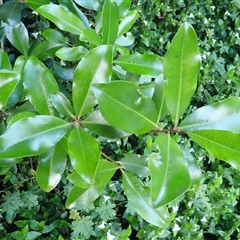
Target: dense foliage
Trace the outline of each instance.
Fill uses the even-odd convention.
[[[239,182],[239,125],[238,121],[240,102],[238,97],[239,57],[237,53],[239,48],[238,31],[240,23],[238,12],[240,7],[238,1],[215,3],[211,1],[147,1],[123,1],[64,1],[17,1],[4,1],[0,9],[2,24],[0,31],[1,48],[0,59],[0,169],[2,176],[0,180],[0,219],[1,239],[133,239],[238,239],[240,221],[238,212]]]

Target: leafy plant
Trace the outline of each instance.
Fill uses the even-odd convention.
[[[12,67],[6,53],[0,52],[1,67],[0,104],[2,123],[0,142],[0,165],[2,175],[16,164],[21,162],[27,157],[33,156],[37,157],[36,179],[40,187],[47,192],[52,191],[60,182],[63,175],[67,174],[67,180],[73,185],[66,198],[66,207],[83,211],[99,198],[112,178],[122,181],[121,191],[126,195],[130,208],[145,220],[161,230],[167,228],[173,219],[167,207],[187,192],[199,185],[201,172],[196,161],[183,143],[189,137],[190,144],[196,143],[205,149],[214,157],[222,160],[239,170],[239,158],[240,150],[238,145],[240,129],[237,120],[239,114],[240,102],[237,96],[198,109],[191,112],[189,108],[191,100],[197,88],[197,80],[201,65],[201,58],[196,34],[192,26],[186,22],[181,25],[163,57],[153,53],[129,53],[134,39],[129,31],[137,19],[137,10],[130,10],[130,1],[113,1],[107,0],[102,4],[98,1],[76,1],[69,3],[64,0],[55,5],[49,1],[25,3],[43,19],[48,20],[56,26],[42,31],[42,41],[36,39],[30,45],[28,32],[23,22],[11,15],[3,17],[5,35],[8,40],[20,53]],[[141,153],[120,154],[114,158],[104,151],[108,141],[130,138],[133,134],[137,137],[147,136],[147,150]],[[71,226],[73,238],[83,237],[88,238],[93,234],[91,217],[77,216]],[[103,203],[95,211],[107,221],[115,215],[111,209],[115,207],[115,203]],[[4,212],[10,213],[9,204],[16,200],[15,211],[20,207],[18,192],[8,193],[4,196],[6,200],[1,206]],[[80,7],[86,8],[90,11],[98,11],[95,21],[90,23]],[[2,11],[10,6],[6,3],[1,6]],[[131,229],[125,230],[127,238]],[[28,225],[24,225],[27,234],[28,230]]]

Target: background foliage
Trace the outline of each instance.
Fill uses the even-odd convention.
[[[36,172],[37,163],[34,157],[24,159],[20,164],[15,165],[1,176],[1,206],[0,219],[1,239],[7,239],[11,238],[18,239],[79,239],[88,239],[91,235],[91,239],[110,239],[110,235],[115,236],[115,239],[130,239],[136,236],[140,239],[236,239],[240,238],[239,229],[239,173],[227,164],[213,158],[201,148],[186,138],[178,140],[192,152],[193,156],[197,159],[203,173],[202,179],[199,187],[190,191],[179,199],[171,203],[169,208],[172,221],[168,229],[161,229],[148,224],[135,212],[123,194],[118,170],[96,203],[83,211],[69,210],[65,209],[65,202],[72,185],[66,180],[67,172],[63,177],[57,187],[50,193],[43,192],[36,183]],[[150,51],[164,56],[172,39],[181,23],[187,21],[193,25],[198,36],[203,62],[197,90],[192,100],[190,110],[224,99],[230,96],[239,96],[239,58],[238,53],[240,20],[238,14],[240,7],[238,1],[223,1],[219,2],[211,1],[172,1],[133,1],[132,9],[138,9],[139,17],[131,31],[135,38],[135,42],[131,46],[131,51],[142,52]],[[34,55],[38,56],[53,73],[57,78],[60,86],[67,96],[71,94],[71,81],[77,61],[66,62],[65,71],[62,71],[60,63],[54,60],[54,54],[56,50],[66,44],[66,39],[70,39],[73,44],[79,42],[71,34],[59,32],[59,37],[53,46],[46,45],[46,40],[50,33],[46,30],[54,26],[51,22],[36,14],[26,4],[18,4],[15,11],[28,30],[29,40],[31,46],[42,42],[35,51]],[[119,159],[131,153],[138,154],[150,152],[152,139],[150,136],[131,137],[120,140],[107,142],[103,139],[98,139],[105,153],[113,159]],[[3,42],[4,50],[8,55],[12,65],[21,53],[25,51],[26,46],[20,46],[17,50],[1,31],[0,35]],[[95,12],[90,9],[79,7],[89,18],[94,25]],[[5,126],[6,114],[1,111],[1,128],[3,133]],[[7,1],[11,5],[17,1]],[[10,114],[17,110],[13,108]],[[66,1],[60,1],[63,5]],[[62,56],[60,51],[58,56]],[[166,124],[169,119],[165,119]]]

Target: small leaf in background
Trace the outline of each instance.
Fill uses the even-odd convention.
[[[61,44],[67,44],[68,42],[66,38],[64,37],[62,33],[54,29],[49,28],[49,29],[44,30],[42,33],[42,34],[46,40],[52,43]]]
[[[100,4],[99,0],[84,1],[80,0],[74,0],[76,3],[82,7],[87,9],[99,11],[100,9]]]
[[[4,52],[3,53],[0,49],[0,69],[3,70],[3,69],[11,71],[12,69],[9,59],[8,55]]]
[[[104,119],[99,110],[97,110],[92,113],[85,119],[82,122],[88,129],[95,133],[108,138],[111,139],[118,139],[130,135],[120,130],[115,128],[112,126]]]
[[[91,43],[97,46],[102,45],[103,43],[102,39],[101,38],[96,32],[95,30],[91,29],[86,29],[84,30],[83,30],[80,36],[80,40],[82,41],[86,41]]]
[[[50,3],[52,4],[43,5],[36,9],[36,13],[37,12],[54,23],[58,28],[64,31],[67,31],[74,34],[80,35],[82,30],[86,28],[85,27],[81,20],[76,16],[72,13],[63,7],[55,4]]]
[[[224,161],[228,163],[233,167],[238,170],[240,170],[240,149],[239,145],[240,139],[240,134],[236,134],[228,131],[218,130],[199,130],[197,131],[193,131],[187,134],[192,138],[192,140],[195,142],[205,149],[214,157]]]
[[[0,70],[0,107],[0,111],[7,103],[9,98],[13,92],[17,85],[20,80],[20,74],[16,72],[12,72],[7,70]]]
[[[163,59],[160,57],[154,54],[152,54],[146,53],[144,54],[135,53],[130,55],[119,58],[113,62],[120,66],[124,69],[132,73],[139,74],[147,75],[149,76],[156,77],[162,73],[163,71]]]
[[[198,109],[184,119],[181,123],[179,127],[182,131],[190,132],[198,130],[222,130],[231,131],[236,133],[240,133],[240,97],[231,97],[225,100],[220,101],[211,105],[205,106]]]
[[[60,143],[58,143],[53,147],[46,152],[40,155],[38,159],[38,166],[36,172],[36,179],[38,183],[38,184],[44,191],[48,192],[55,188],[61,179],[66,167],[66,155]]]
[[[34,56],[31,56],[26,62],[22,77],[23,81],[24,88],[30,101],[32,104],[40,114],[54,115],[54,108],[51,101],[51,94],[59,91],[57,82],[48,68]]]
[[[153,153],[150,155],[148,164],[151,174],[151,197],[154,207],[157,208],[165,205],[171,202],[184,193],[189,188],[190,184],[190,179],[188,167],[188,163],[183,153],[176,142],[170,137],[170,134],[166,134],[162,133],[156,138],[155,143],[159,149],[160,153]]]
[[[21,21],[19,24],[13,26],[6,24],[5,27],[5,33],[7,38],[12,45],[20,52],[24,55],[28,55],[29,41],[28,31],[25,26]]]
[[[4,22],[12,26],[19,24],[21,20],[21,6],[19,2],[17,1],[13,1],[7,1],[0,5],[0,19]]]
[[[106,44],[114,44],[117,37],[118,31],[119,18],[119,14],[118,5],[110,0],[106,0],[104,3],[102,11],[102,31],[103,43]]]
[[[89,184],[91,184],[95,176],[96,171],[99,163],[100,157],[100,148],[96,140],[89,134],[82,129],[80,128],[74,128],[71,132],[68,138],[68,149],[72,165],[76,172],[80,174],[83,179]]]
[[[80,59],[85,56],[88,52],[89,51],[85,48],[81,46],[77,46],[79,47],[65,47],[61,48],[55,52],[56,56],[63,60],[68,61],[75,61]]]
[[[148,166],[147,157],[135,154],[133,154],[125,157],[120,160],[119,163],[120,164],[128,171],[138,176],[139,177],[146,177],[150,176],[150,172]]]
[[[123,18],[120,23],[118,27],[118,36],[120,36],[129,31],[137,19],[138,18],[138,14],[137,10],[131,10],[133,11],[129,11]]]
[[[57,142],[61,140],[67,132],[70,124],[63,120],[56,117],[50,116],[35,116],[22,119],[16,122],[7,129],[0,137],[0,158],[15,158],[29,156],[37,155],[41,154],[46,151],[50,148],[54,146]]]
[[[157,210],[152,207],[150,197],[148,193],[144,187],[142,183],[138,178],[131,174],[126,172],[123,172],[123,185],[124,191],[130,204],[134,207],[135,211],[145,220],[156,227],[167,228],[169,224],[169,217],[167,208],[163,207],[162,208]]]
[[[105,188],[105,185],[100,187],[90,186],[87,188],[82,188],[74,186],[71,190],[67,197],[66,203],[66,207],[70,209],[73,209],[82,210],[86,208],[92,204],[100,195]]]
[[[183,115],[185,111],[188,106],[197,86],[197,76],[198,76],[201,64],[201,57],[198,46],[198,42],[196,34],[194,30],[190,24],[184,22],[181,26],[177,33],[173,39],[171,44],[164,57],[164,78],[166,81],[164,88],[164,93],[167,107],[172,117],[173,123],[177,126],[179,118]]]
[[[52,103],[54,107],[55,107],[57,111],[65,116],[70,116],[68,117],[74,118],[74,112],[73,107],[72,107],[70,102],[69,101],[62,93],[58,92],[53,94],[52,93],[51,99],[52,97]]]
[[[143,97],[138,86],[130,82],[120,81],[115,81],[105,84],[95,84],[92,88],[98,100],[98,102],[101,113],[106,120],[108,122],[113,126],[122,130],[129,133],[142,134],[148,132],[156,126],[157,113],[153,101],[149,98]]]
[[[90,111],[97,103],[94,95],[90,87],[92,83],[100,83],[109,82],[112,74],[112,46],[103,45],[98,47],[97,47],[90,51],[79,63],[75,71],[74,75],[72,92],[73,96],[73,101],[74,109],[78,116],[82,116]]]

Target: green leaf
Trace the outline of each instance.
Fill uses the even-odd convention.
[[[158,120],[157,122],[166,115],[168,111],[167,109],[165,100],[164,95],[164,81],[163,74],[161,74],[155,79],[154,84],[155,82],[155,89],[154,93],[153,98],[152,98],[155,104],[158,114]]]
[[[124,69],[132,73],[139,74],[141,74],[155,77],[159,75],[163,72],[163,59],[160,57],[154,54],[144,53],[146,54],[142,54],[136,53],[130,55],[119,58],[113,62],[120,66]]]
[[[64,0],[58,0],[58,2],[62,5],[66,7],[81,20],[86,28],[89,27],[89,23],[87,18],[81,10],[75,5],[74,1]]]
[[[37,116],[37,113],[33,112],[21,112],[19,113],[18,113],[11,118],[10,119],[8,123],[8,127],[9,127],[15,123],[16,122],[27,117]]]
[[[150,198],[145,188],[144,188],[142,183],[138,178],[131,174],[126,172],[123,172],[123,185],[124,191],[127,196],[127,198],[130,203],[141,217],[151,224],[155,226],[163,228],[167,228],[169,224],[169,218],[167,208],[163,207],[159,209],[155,209],[152,207]]]
[[[67,176],[67,178],[68,180],[77,187],[82,188],[87,188],[91,186],[92,185],[88,183],[75,171],[71,173]]]
[[[95,133],[108,138],[111,139],[118,139],[130,135],[120,130],[113,127],[104,119],[99,110],[96,110],[85,119],[82,122],[88,129]]]
[[[109,182],[114,174],[118,168],[117,165],[110,162],[106,160],[100,160],[97,169],[93,185],[97,187],[104,186]]]
[[[96,170],[99,163],[100,157],[100,148],[98,144],[94,138],[83,130],[84,129],[78,128],[74,128],[71,132],[68,138],[68,149],[72,165],[76,172],[89,184],[91,184],[95,176]]]
[[[20,80],[20,74],[16,72],[12,72],[7,70],[0,70],[0,80],[1,78],[0,85],[0,111],[7,103],[9,98],[13,92],[17,85]]]
[[[147,157],[135,154],[131,154],[123,158],[119,161],[119,165],[120,164],[128,171],[138,176],[139,177],[148,177],[150,174],[150,170],[149,172]]]
[[[42,154],[44,152],[55,145],[56,143],[62,139],[68,130],[70,124],[65,121],[55,117],[51,116],[36,116],[22,119],[16,122],[7,129],[0,137],[0,154],[1,158],[13,158],[29,156]]]
[[[7,1],[0,5],[0,18],[2,21],[7,23],[12,26],[19,24],[21,20],[21,10],[20,3],[12,0],[13,1]]]
[[[62,93],[58,92],[53,94],[52,95],[52,101],[53,105],[59,113],[63,114],[64,116],[68,116],[74,118],[74,112],[73,107],[72,107],[70,102],[69,101]]]
[[[118,5],[120,16],[121,17],[125,16],[129,11],[129,10],[131,6],[131,2],[133,1],[129,0],[130,1],[122,0],[114,0]]]
[[[2,52],[0,49],[0,67],[1,71],[3,69],[11,71],[12,69],[9,59],[8,55],[6,54],[8,53]]]
[[[103,202],[99,204],[99,208],[98,206],[95,211],[97,212],[95,213],[98,213],[102,220],[108,222],[106,221],[113,220],[116,216],[116,204],[108,202]]]
[[[102,13],[102,31],[103,43],[106,44],[114,44],[117,37],[118,32],[119,14],[118,5],[110,0],[106,0],[104,3]]]
[[[84,1],[82,0],[74,0],[77,4],[84,8],[92,10],[96,10],[96,11],[100,10],[100,5],[99,0]]]
[[[178,124],[178,119],[182,116],[189,104],[192,96],[196,90],[197,82],[197,78],[199,71],[201,63],[201,58],[198,46],[197,37],[195,32],[191,25],[187,23],[183,23],[174,38],[167,52],[164,57],[164,78],[166,82],[164,89],[164,93],[167,107],[173,119],[175,126]]]
[[[64,31],[67,31],[74,34],[80,35],[82,30],[86,28],[85,27],[81,20],[76,16],[68,10],[61,6],[54,4],[50,3],[52,4],[44,5],[36,9],[36,13],[37,12],[54,23],[58,28]]]
[[[19,51],[24,55],[27,55],[28,53],[29,43],[29,39],[28,32],[25,26],[21,21],[20,23],[14,26],[13,26],[6,24],[5,26],[5,30],[6,36],[10,43]]]
[[[74,186],[67,197],[66,204],[66,208],[70,209],[74,209],[81,210],[86,208],[97,199],[105,188],[105,185],[100,187],[91,186],[88,188],[81,188]]]
[[[49,29],[44,30],[42,33],[42,34],[46,40],[52,43],[61,44],[66,44],[68,43],[66,38],[64,37],[62,33],[54,29],[49,28]]]
[[[153,101],[149,98],[143,97],[138,86],[130,82],[119,81],[116,81],[105,84],[95,84],[92,88],[98,100],[99,107],[101,112],[103,116],[111,125],[124,131],[129,133],[142,134],[148,132],[156,126],[157,113]]]
[[[72,88],[73,96],[73,101],[74,109],[78,116],[82,116],[90,111],[97,103],[95,98],[90,88],[92,83],[102,83],[110,81],[112,73],[112,46],[103,45],[95,48],[88,53],[79,63],[75,71],[73,82],[73,90]]]
[[[29,7],[33,9],[34,10],[35,10],[39,7],[43,5],[49,4],[50,2],[50,0],[36,0],[38,1],[34,0],[28,0],[24,2],[29,6],[27,7]]]
[[[129,32],[125,34],[125,36],[122,35],[116,39],[115,43],[117,44],[115,45],[126,47],[132,45],[134,42],[134,38],[130,32]]]
[[[95,30],[91,29],[86,29],[84,30],[83,30],[80,36],[80,40],[82,41],[86,41],[91,43],[97,46],[102,45],[103,43],[102,39],[101,38],[96,32]]]
[[[44,191],[49,192],[54,188],[55,188],[61,179],[66,166],[66,155],[60,143],[58,143],[53,147],[46,152],[40,155],[38,161],[39,161],[38,166],[36,173],[36,179],[38,183],[38,184]]]
[[[116,36],[120,36],[129,31],[137,19],[138,18],[138,14],[137,10],[133,10],[131,11],[130,11],[124,16],[119,25],[118,30],[118,35]]]
[[[240,133],[240,97],[231,97],[227,99],[211,105],[200,108],[195,111],[184,119],[181,123],[179,127],[182,131],[190,132],[198,130],[222,130],[231,131],[236,133]]]
[[[58,57],[63,60],[68,61],[75,61],[80,59],[88,53],[88,50],[85,48],[81,46],[77,46],[79,47],[64,47],[60,49],[55,53],[57,57]]]
[[[240,149],[239,144],[240,138],[240,134],[236,134],[228,131],[218,130],[201,130],[197,131],[194,131],[187,134],[191,137],[193,141],[197,143],[202,147],[204,148],[214,157],[224,161],[228,163],[233,167],[238,170],[240,170]]]
[[[28,97],[30,101],[39,113],[49,115],[54,115],[54,108],[51,101],[51,94],[59,91],[57,82],[48,68],[35,57],[31,56],[26,63],[25,66],[22,77],[23,81],[24,88]]]
[[[170,136],[170,134],[161,134],[156,138],[155,143],[159,149],[160,153],[153,153],[150,155],[148,164],[151,174],[151,197],[153,204],[153,206],[157,208],[165,205],[171,202],[184,193],[189,188],[190,184],[190,178],[188,168],[188,164],[186,159],[183,153],[180,149],[178,145]]]

